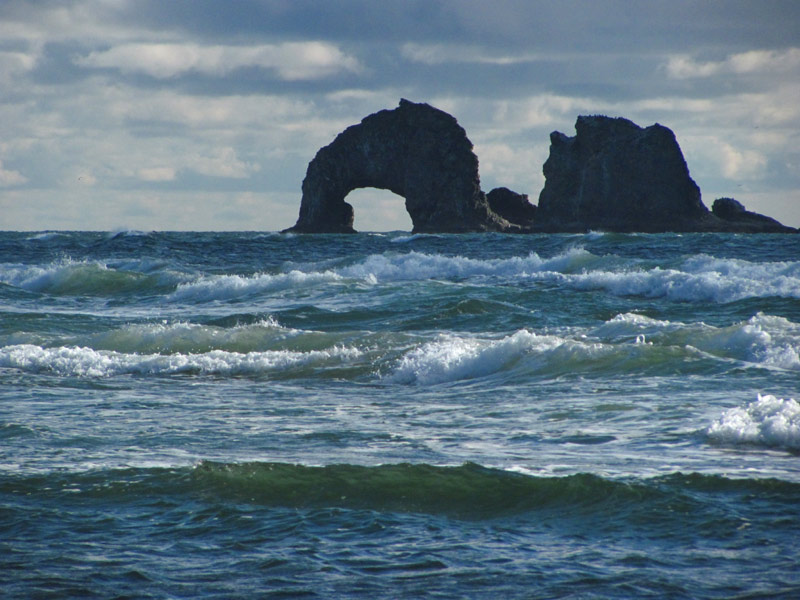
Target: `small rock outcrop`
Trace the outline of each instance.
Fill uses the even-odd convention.
[[[528,194],[520,194],[503,187],[499,187],[492,190],[485,195],[492,211],[511,223],[519,225],[526,229],[533,227],[536,216],[537,207],[529,202]]]
[[[451,115],[425,104],[414,103],[403,99],[395,110],[384,110],[368,116],[339,134],[331,144],[320,149],[308,166],[302,189],[303,194],[297,223],[287,231],[306,233],[353,233],[354,209],[344,198],[354,189],[369,187],[387,189],[405,198],[405,206],[412,220],[414,232],[512,231],[517,229],[492,211],[480,186],[477,158],[465,131]]]
[[[756,233],[792,233],[798,230],[784,225],[770,217],[746,210],[742,203],[732,198],[724,197],[715,200],[712,206],[712,214],[725,222],[725,230],[733,232]]]
[[[697,231],[713,227],[713,218],[702,202],[699,188],[692,179],[680,148],[671,130],[658,124],[643,128],[626,119],[601,116],[579,116],[576,123],[576,136],[569,137],[557,131],[551,134],[550,155],[544,165],[545,185],[540,194],[537,215],[537,229],[549,231],[585,231],[591,229],[625,232]]]

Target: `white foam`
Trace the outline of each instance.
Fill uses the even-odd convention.
[[[341,280],[342,276],[332,271],[328,271],[305,273],[298,270],[294,270],[287,273],[273,274],[257,274],[252,276],[230,275],[209,276],[203,277],[195,281],[181,284],[177,288],[167,299],[175,301],[208,301],[229,300],[251,295],[310,286],[320,283],[327,283]]]
[[[227,375],[258,375],[302,365],[336,363],[358,358],[362,352],[355,348],[337,347],[303,352],[282,350],[242,353],[217,350],[195,354],[130,354],[79,347],[65,347],[45,348],[40,346],[23,344],[0,348],[0,367],[20,369],[31,372],[53,372],[63,376],[104,377],[129,374],[152,375],[165,375],[181,373],[197,373]]]
[[[662,297],[677,301],[726,303],[746,298],[770,296],[800,298],[800,262],[757,263],[734,259],[720,259],[704,255],[689,258],[672,267],[655,266],[645,261],[611,255],[597,256],[579,246],[549,258],[542,258],[535,251],[526,256],[501,259],[474,259],[467,257],[413,252],[402,254],[380,254],[372,255],[353,265],[335,270],[341,277],[363,279],[371,275],[377,282],[388,281],[433,279],[464,279],[477,277],[526,278],[557,283],[577,289],[591,290],[598,289],[622,296]],[[397,237],[395,241],[410,241],[417,236]]]
[[[687,343],[703,351],[718,355],[758,364],[771,368],[791,370],[800,370],[800,326],[782,317],[770,316],[759,313],[747,321],[741,322],[728,327],[718,328],[704,326],[688,339]]]
[[[270,349],[268,346],[297,337],[302,332],[294,329],[282,327],[270,317],[254,323],[239,325],[227,328],[186,322],[141,323],[127,325],[118,329],[70,338],[60,345],[88,346],[95,349],[112,350],[127,353],[164,353],[202,351],[217,349],[244,352]]]
[[[64,233],[52,231],[39,232],[41,233],[34,234],[26,238],[26,240],[31,241],[47,241],[61,237],[65,237]]]
[[[716,442],[730,444],[753,444],[792,449],[800,449],[800,403],[792,399],[780,399],[772,395],[759,395],[757,401],[750,403],[746,406],[728,410],[707,429],[708,438]]]
[[[660,320],[633,313],[628,313],[617,316],[588,332],[588,336],[609,343],[618,343],[632,341],[643,341],[660,345],[691,348],[720,359],[731,359],[755,364],[769,368],[789,370],[800,370],[800,325],[781,317],[759,313],[747,320],[724,327],[717,327],[699,323],[685,323]]]
[[[581,248],[573,248],[564,253],[548,259],[543,259],[537,254],[533,252],[524,257],[514,257],[503,259],[473,259],[468,257],[412,252],[401,254],[380,254],[372,255],[360,262],[337,270],[342,277],[364,279],[371,275],[377,282],[434,279],[465,279],[473,277],[513,277],[524,276],[534,273],[553,271],[566,271],[579,269],[596,260],[595,256]]]
[[[149,275],[140,270],[155,271],[162,267],[164,263],[143,260],[119,264],[120,270],[98,261],[78,261],[70,259],[65,259],[46,266],[11,264],[0,265],[0,282],[32,292],[54,294],[74,294],[78,295],[111,294],[159,285],[173,285],[178,279],[177,274],[164,272],[154,275]]]
[[[416,233],[418,234],[399,235],[390,239],[391,243],[406,243],[420,239],[440,238],[444,236],[434,234],[430,234]]]
[[[562,277],[560,281],[579,289],[601,289],[617,295],[625,296],[662,297],[677,301],[726,303],[753,297],[777,297],[800,298],[800,262],[756,263],[734,259],[723,259],[702,255],[688,259],[675,268],[663,268],[659,266],[647,268],[632,262],[620,270],[595,270]]]
[[[399,383],[436,384],[486,376],[509,368],[522,357],[532,351],[546,352],[570,343],[566,340],[557,336],[539,335],[523,329],[499,340],[486,340],[445,335],[441,336],[435,341],[422,345],[403,356],[388,379]]]

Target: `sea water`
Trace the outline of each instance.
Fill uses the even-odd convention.
[[[800,235],[674,235],[411,235],[403,233],[340,235],[283,235],[275,233],[124,233],[0,233],[0,595],[4,598],[252,598],[269,597],[370,598],[798,598],[800,588]]]

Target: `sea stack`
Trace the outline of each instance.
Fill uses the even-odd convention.
[[[700,189],[691,177],[683,155],[672,131],[658,123],[644,129],[626,119],[601,116],[579,116],[575,126],[577,135],[571,138],[558,131],[551,133],[550,155],[543,167],[545,185],[540,194],[537,215],[537,229],[552,231],[584,231],[592,229],[622,232],[696,231],[711,228],[713,219],[701,200]]]
[[[364,118],[360,123],[347,128],[328,145],[320,149],[309,165],[302,186],[302,197],[298,222],[287,231],[305,233],[353,233],[354,209],[344,198],[354,189],[369,187],[387,189],[405,198],[405,206],[412,220],[414,232],[430,232],[512,231],[519,229],[492,211],[480,186],[477,158],[465,131],[450,114],[427,105],[402,99],[396,109],[380,111]]]

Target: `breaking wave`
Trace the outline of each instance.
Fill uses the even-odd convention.
[[[260,294],[286,290],[290,290],[322,284],[340,281],[342,276],[332,271],[315,272],[307,273],[297,270],[286,273],[274,274],[258,274],[250,276],[231,275],[208,276],[195,281],[180,284],[174,292],[169,295],[168,300],[200,302],[231,300]]]
[[[795,451],[800,450],[800,403],[792,399],[783,399],[770,395],[759,395],[757,400],[745,406],[729,409],[707,429],[707,435],[714,442],[725,444],[749,444],[788,449]]]
[[[395,282],[433,280],[489,280],[494,283],[542,282],[584,291],[601,290],[615,295],[667,299],[672,301],[728,303],[749,298],[775,297],[800,299],[800,262],[749,262],[745,260],[698,255],[670,264],[659,264],[651,260],[627,258],[615,255],[596,255],[580,247],[574,247],[547,259],[532,251],[528,255],[507,258],[483,259],[418,252],[372,254],[346,265],[331,264],[321,270],[317,264],[297,265],[289,272],[197,276],[169,271],[166,263],[144,259],[139,261],[109,262],[64,260],[44,266],[0,264],[0,282],[34,292],[61,295],[112,295],[131,292],[165,294],[167,301],[190,302],[229,301],[256,295],[335,284],[354,282],[369,285]],[[417,236],[393,238],[398,244],[413,241]]]
[[[327,332],[286,327],[269,317],[230,326],[184,322],[133,323],[105,331],[59,337],[16,333],[0,335],[0,367],[81,376],[111,376],[121,374],[211,373],[237,375],[291,371],[299,365],[330,365],[341,359],[357,369],[351,375],[377,377],[386,383],[430,385],[486,378],[506,378],[623,375],[668,375],[710,372],[724,373],[734,368],[749,367],[800,372],[800,326],[784,318],[761,314],[726,327],[660,320],[626,312],[594,327],[561,328],[556,331],[521,329],[504,336],[458,333],[419,334],[360,331]]]
[[[49,348],[28,344],[21,344],[0,348],[0,367],[20,369],[29,372],[46,372],[66,376],[93,377],[107,377],[119,375],[153,375],[198,374],[234,376],[260,376],[283,372],[299,367],[321,368],[341,365],[360,356],[361,352],[356,348],[335,347],[324,350],[297,351],[283,350],[244,353],[215,350],[203,353],[147,354],[131,354],[80,347],[65,347]]]
[[[486,339],[470,336],[442,335],[406,353],[387,377],[391,382],[427,385],[483,377],[503,372],[552,376],[599,373],[675,374],[707,369],[726,370],[740,363],[761,367],[793,371],[800,370],[800,326],[783,318],[759,314],[746,321],[726,327],[715,327],[702,324],[684,324],[658,320],[635,314],[622,314],[593,329],[576,329],[568,334],[539,334],[524,329],[499,339]]]
[[[32,292],[55,295],[78,296],[111,296],[133,292],[162,293],[173,287],[178,282],[178,275],[165,271],[157,271],[161,264],[138,260],[120,264],[114,267],[101,262],[64,260],[44,267],[31,265],[0,265],[0,282]]]

